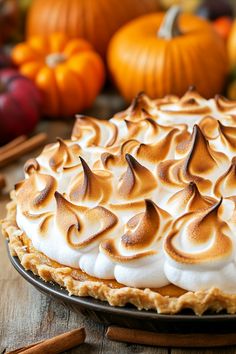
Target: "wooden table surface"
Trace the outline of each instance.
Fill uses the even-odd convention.
[[[69,310],[61,304],[40,293],[24,280],[13,268],[8,259],[3,237],[0,237],[0,354],[13,349],[54,336],[63,332],[83,326],[86,328],[87,336],[86,343],[66,353],[71,354],[112,354],[141,353],[176,354],[191,353],[195,354],[206,353],[236,353],[236,347],[222,349],[194,350],[162,348],[157,348],[145,346],[113,342],[105,338],[106,327]],[[13,187],[15,183],[23,177],[22,168],[23,164],[30,156],[23,156],[25,157],[7,167],[1,171],[7,176],[7,187],[2,195],[0,195],[0,218],[4,217],[6,204],[9,200],[8,193]],[[120,109],[123,103],[117,97],[101,95],[97,101],[91,114],[102,117],[109,117],[114,112]],[[50,141],[55,141],[55,137],[58,136],[65,138],[70,136],[72,122],[65,123],[59,122],[42,122],[37,129],[40,131],[47,131]],[[33,152],[32,156],[36,156],[41,150]]]

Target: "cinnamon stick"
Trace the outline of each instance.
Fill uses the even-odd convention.
[[[5,178],[1,173],[0,176],[0,190],[1,190],[6,186],[6,182]]]
[[[86,333],[84,328],[79,328],[81,329],[76,329],[69,332],[64,333],[55,337],[37,343],[6,353],[7,354],[40,354],[44,353],[51,354],[57,354],[61,353],[81,344],[85,341]]]
[[[47,134],[44,133],[40,133],[30,138],[15,146],[0,154],[0,167],[2,167],[18,159],[18,158],[31,151],[45,143],[47,140]]]
[[[5,153],[5,152],[10,150],[16,146],[27,140],[27,136],[26,135],[22,135],[14,139],[8,143],[0,147],[0,154]]]
[[[15,350],[11,351],[7,353],[4,354],[17,354],[24,353],[25,350],[31,348],[32,348],[42,343],[44,341],[41,341],[36,343],[23,347],[19,348]]]
[[[219,334],[215,335],[204,333],[178,334],[149,332],[141,330],[131,329],[112,326],[107,328],[106,337],[114,341],[125,342],[129,343],[142,344],[152,346],[175,347],[215,347],[235,345],[236,343],[236,333],[231,333]]]

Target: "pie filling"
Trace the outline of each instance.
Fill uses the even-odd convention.
[[[15,190],[17,226],[24,232],[24,244],[30,243],[32,248],[58,264],[72,268],[79,280],[86,275],[86,279],[103,281],[112,288],[129,287],[142,289],[149,288],[163,295],[179,296],[188,291],[196,292],[216,288],[229,294],[236,294],[236,255],[235,248],[236,212],[236,104],[219,96],[206,101],[195,90],[190,90],[181,98],[170,96],[153,101],[143,94],[139,95],[127,110],[117,114],[108,121],[78,115],[70,140],[59,139],[56,143],[46,146],[38,158],[29,160],[25,166],[25,179],[17,184]]]

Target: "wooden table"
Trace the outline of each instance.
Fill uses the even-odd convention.
[[[74,313],[66,308],[61,304],[40,293],[24,280],[13,268],[8,259],[4,242],[3,237],[0,237],[0,354],[2,354],[6,351],[25,346],[26,344],[36,342],[61,333],[81,326],[85,326],[87,334],[86,343],[75,349],[66,353],[69,354],[103,354],[150,353],[167,354],[193,353],[197,354],[204,353],[236,353],[236,348],[208,350],[187,350],[163,348],[156,348],[138,345],[133,345],[122,343],[112,342],[104,337],[106,327],[101,324],[97,324],[83,316]],[[0,195],[0,218],[4,217],[6,204],[9,200],[8,193],[13,187],[16,182],[23,178],[22,168],[23,164],[30,156],[23,156],[25,157],[1,171],[6,175],[8,184],[4,194]],[[119,110],[123,104],[117,97],[102,95],[98,99],[93,111],[88,113],[103,117],[108,117],[112,115],[112,112]],[[47,131],[50,141],[55,141],[56,136],[65,137],[69,137],[73,122],[64,123],[60,122],[42,122],[37,129],[40,131]],[[35,151],[32,155],[36,156],[40,151]]]

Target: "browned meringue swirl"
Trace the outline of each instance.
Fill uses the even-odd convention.
[[[98,120],[94,118],[86,116],[77,115],[75,124],[73,128],[71,139],[74,140],[80,140],[84,138],[87,139],[87,146],[99,146],[97,145],[108,147],[114,144],[117,138],[118,134],[118,130],[116,125],[109,121],[105,120]],[[103,143],[103,137],[107,132],[108,137],[105,136],[105,140]]]
[[[113,259],[119,262],[136,259],[157,253],[159,249],[158,243],[164,236],[168,228],[170,227],[171,219],[170,215],[165,211],[157,206],[153,201],[146,199],[145,202],[146,208],[145,212],[140,213],[131,218],[126,225],[124,233],[120,240],[120,246],[122,250],[128,250],[134,253],[131,255],[122,255],[120,252],[114,239],[110,239],[102,242],[101,246],[100,246],[103,252]],[[152,249],[146,250],[155,244],[156,246]]]
[[[218,197],[225,196],[223,197],[235,196],[236,194],[236,157],[232,159],[232,162],[229,168],[223,175],[218,178],[214,187],[214,194]]]
[[[81,153],[81,148],[76,144],[69,146],[65,143],[62,139],[58,138],[58,145],[56,149],[51,155],[49,159],[49,165],[53,171],[57,172],[59,168],[64,167],[70,167],[70,166],[78,164],[80,162],[79,158]]]
[[[164,246],[165,250],[170,257],[177,262],[191,264],[200,264],[206,262],[212,262],[216,260],[223,260],[231,254],[233,247],[232,240],[228,237],[227,232],[229,235],[229,229],[226,223],[221,220],[217,214],[222,202],[222,198],[220,201],[208,209],[200,212],[187,213],[175,221],[172,232],[166,238]]]
[[[131,153],[141,144],[136,140],[134,139],[130,139],[121,144],[121,146],[117,148],[115,152],[114,153],[110,152],[108,152],[102,153],[101,157],[101,161],[104,168],[109,170],[115,167],[125,167],[126,165],[126,154]]]
[[[166,223],[170,221],[170,215],[165,211],[158,207],[152,200],[145,199],[146,209],[144,213],[137,214],[128,221],[125,234],[121,238],[121,243],[124,248],[131,249],[141,249],[149,246],[156,240],[161,238],[163,236],[160,233],[161,226],[163,232],[163,225],[160,223]]]
[[[216,95],[215,98],[215,103],[219,111],[225,113],[231,113],[233,111],[235,114],[236,112],[236,101],[230,100],[221,95]]]
[[[218,121],[219,129],[219,135],[223,145],[228,149],[234,153],[236,154],[236,127],[228,126],[223,125],[220,121]]]
[[[154,104],[153,102],[145,93],[141,92],[134,98],[130,106],[125,110],[114,115],[116,116],[113,116],[117,119],[121,119],[122,120],[125,118],[132,121],[136,121],[150,117],[152,117],[152,108],[156,106]]]
[[[37,173],[34,173],[27,179],[20,183],[15,186],[17,202],[23,214],[28,215],[35,212],[39,212],[49,204],[52,200],[57,187],[57,182],[55,178],[49,175]]]
[[[199,126],[201,130],[205,137],[209,140],[216,139],[219,135],[219,126],[218,121],[214,118],[210,116],[206,116],[199,122]]]
[[[203,97],[199,95],[194,86],[191,86],[184,96],[178,100],[179,101],[175,103],[175,106],[179,109],[175,109],[173,112],[173,107],[172,103],[169,105],[167,104],[160,107],[160,110],[167,112],[170,114],[172,113],[179,114],[185,113],[192,114],[208,114],[211,112],[209,106],[208,108],[207,102]]]
[[[146,144],[142,143],[137,150],[136,154],[138,158],[149,161],[149,162],[156,163],[165,159],[168,155],[171,150],[172,152],[174,147],[175,148],[180,141],[188,139],[190,134],[188,133],[186,129],[184,131],[180,131],[180,130],[176,128],[169,130],[168,134],[161,139],[151,144]]]
[[[59,229],[65,237],[69,245],[74,248],[82,248],[87,246],[91,244],[106,235],[116,224],[118,220],[116,216],[104,207],[98,206],[94,208],[90,209],[73,204],[64,198],[60,193],[56,192],[55,195],[57,205],[56,214],[56,222]]]
[[[35,158],[31,158],[33,159],[30,159],[25,163],[24,168],[25,173],[29,175],[37,171],[39,172],[40,170],[40,166],[38,162]]]
[[[209,208],[211,206],[217,202],[214,198],[206,196],[203,196],[199,191],[196,184],[194,182],[190,182],[185,188],[177,192],[169,198],[167,203],[168,207],[172,210],[176,210],[178,213],[178,215],[183,214],[189,212],[196,211]]]
[[[132,120],[128,120],[126,119],[124,120],[128,130],[128,134],[129,138],[134,139],[142,132],[146,130],[150,129],[151,131],[150,135],[157,136],[158,132],[159,134],[160,127],[158,123],[156,122],[151,118],[146,118],[134,123]],[[170,129],[166,128],[164,129],[168,130]]]
[[[159,164],[158,169],[158,177],[162,183],[172,186],[177,186],[184,187],[188,183],[192,181],[196,183],[201,191],[211,187],[211,182],[207,179],[210,173],[214,173],[223,163],[227,163],[228,159],[223,153],[213,150],[204,136],[199,127],[196,124],[193,129],[191,140],[186,142],[177,148],[182,151],[182,154],[187,156],[179,160],[168,160]]]

